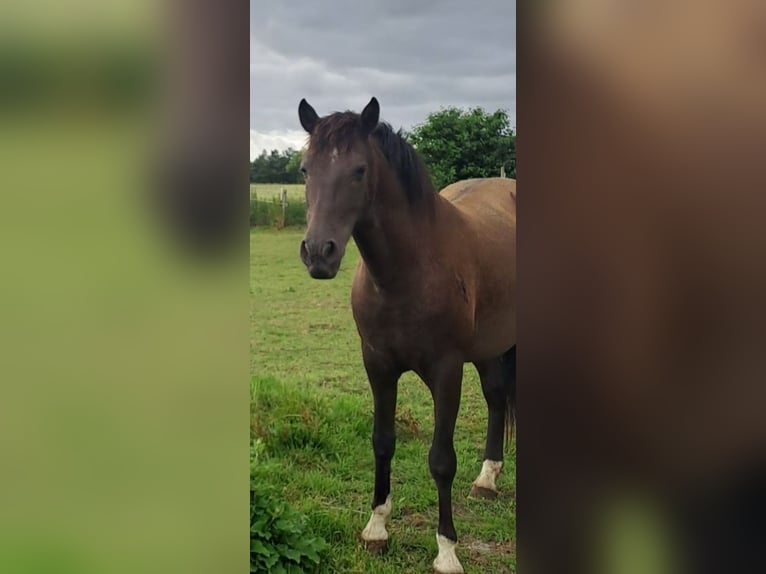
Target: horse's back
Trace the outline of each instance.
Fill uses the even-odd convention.
[[[516,217],[516,183],[514,179],[497,177],[496,178],[469,179],[456,182],[446,187],[440,192],[441,196],[448,200],[463,213],[471,219],[497,215],[508,218],[515,223]]]
[[[489,255],[495,259],[499,257],[515,260],[516,204],[516,181],[509,178],[484,178],[463,180],[445,187],[439,194],[450,202],[460,213],[464,222],[471,228],[482,251],[489,249]]]

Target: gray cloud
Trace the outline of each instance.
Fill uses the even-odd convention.
[[[251,3],[250,81],[251,85],[251,129],[257,133],[298,130],[297,103],[303,96],[323,115],[332,111],[350,109],[359,111],[374,94],[380,101],[382,118],[395,126],[409,128],[423,121],[429,113],[443,106],[480,106],[492,111],[501,108],[507,109],[515,126],[516,61],[515,54],[515,0],[484,0],[473,2],[462,0],[380,0],[372,3],[359,0],[323,0],[317,2],[260,0]]]

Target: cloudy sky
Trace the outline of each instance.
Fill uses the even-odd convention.
[[[264,149],[301,148],[306,141],[297,114],[298,101],[304,96],[320,115],[350,109],[359,112],[373,95],[381,104],[381,118],[396,127],[408,129],[424,121],[427,115],[443,106],[482,107],[490,111],[502,108],[508,111],[515,127],[516,61],[516,0],[281,0],[251,0],[250,43],[250,154],[252,159]]]

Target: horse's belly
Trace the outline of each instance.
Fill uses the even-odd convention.
[[[494,358],[504,353],[516,344],[516,310],[508,307],[508,310],[477,318],[475,322],[475,336],[465,359],[470,362]]]

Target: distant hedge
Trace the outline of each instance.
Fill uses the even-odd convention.
[[[284,209],[284,219],[283,216],[283,206],[278,198],[272,198],[268,200],[260,200],[256,198],[251,198],[250,203],[250,227],[268,227],[281,228],[289,226],[298,226],[305,225],[306,221],[306,206],[304,202],[297,200],[288,201]]]

